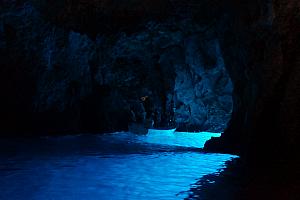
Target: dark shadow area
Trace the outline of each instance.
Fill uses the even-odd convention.
[[[0,0],[0,90],[1,94],[0,115],[0,138],[21,136],[26,137],[46,135],[61,135],[79,133],[101,133],[128,130],[128,125],[135,123],[157,128],[169,128],[176,124],[179,131],[197,131],[224,132],[220,138],[213,138],[205,144],[204,150],[208,152],[238,154],[241,159],[228,164],[228,168],[217,177],[213,175],[206,177],[213,179],[214,183],[204,179],[199,182],[200,187],[193,190],[195,198],[202,199],[201,195],[211,199],[264,199],[294,199],[299,194],[300,132],[300,5],[298,0],[163,0],[21,0]]]
[[[0,129],[2,135],[8,136],[21,135],[28,136],[54,134],[70,134],[82,132],[102,133],[127,130],[129,123],[153,123],[154,127],[163,127],[176,126],[178,131],[200,131],[223,132],[231,117],[233,102],[232,98],[233,83],[226,65],[216,25],[217,11],[213,10],[210,17],[207,10],[213,2],[205,1],[197,2],[192,0],[185,2],[175,0],[165,1],[132,0],[128,2],[110,1],[49,1],[19,0],[11,2],[1,2],[0,45],[0,63],[2,67],[0,77],[3,104],[0,105],[1,117],[5,119]],[[207,23],[198,19],[203,16]]]
[[[300,174],[299,170],[300,164],[290,163],[283,159],[283,160],[278,159],[277,162],[270,163],[268,167],[257,166],[250,166],[238,158],[226,163],[226,168],[219,173],[207,175],[202,178],[194,185],[199,187],[192,188],[190,196],[185,199],[218,200],[251,200],[255,199],[259,200],[270,199],[280,200],[284,199],[289,200],[294,200],[299,199],[300,196],[299,192],[300,186],[300,182],[299,180]]]

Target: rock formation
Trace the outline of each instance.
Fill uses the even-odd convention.
[[[265,180],[270,180],[279,173],[284,176],[294,175],[299,162],[300,105],[300,49],[300,4],[298,0],[246,0],[242,1],[192,0],[130,0],[126,1],[112,0],[1,0],[0,5],[0,60],[1,122],[0,131],[4,136],[12,132],[29,134],[33,133],[90,132],[108,132],[127,129],[128,123],[133,120],[144,120],[147,109],[157,113],[157,119],[162,125],[166,125],[168,120],[175,119],[180,130],[196,130],[221,131],[227,127],[221,137],[210,140],[204,147],[208,151],[238,153],[245,168],[250,171],[249,178],[259,169],[259,175],[266,176]],[[141,97],[151,100],[146,109]],[[270,168],[275,169],[267,174],[263,173]],[[283,172],[289,169],[294,169],[287,175]],[[261,178],[253,176],[257,183]]]
[[[149,96],[153,104],[151,109],[159,113],[158,119],[175,118],[180,130],[201,130],[220,131],[224,129],[230,116],[233,98],[232,118],[227,129],[220,139],[211,140],[205,147],[209,150],[231,152],[239,152],[248,157],[259,155],[259,151],[271,155],[298,151],[299,133],[299,57],[297,53],[299,44],[299,4],[295,1],[271,0],[238,2],[208,1],[156,1],[134,0],[123,3],[116,1],[45,1],[17,0],[13,1],[1,1],[0,29],[1,81],[2,100],[1,109],[3,131],[76,131],[91,131],[100,132],[125,130],[133,112],[137,118],[143,118],[145,110],[141,104],[140,97]]]
[[[53,132],[68,131],[108,132],[127,129],[132,111],[139,119],[143,118],[144,108],[141,108],[141,97],[148,95],[152,102],[151,112],[157,111],[157,125],[166,126],[169,120],[175,120],[180,131],[208,131],[221,132],[226,127],[231,115],[232,107],[232,84],[225,67],[219,39],[214,26],[199,23],[175,1],[167,5],[169,10],[173,10],[175,14],[165,13],[161,2],[133,1],[127,4],[109,4],[110,1],[40,1],[15,1],[13,2],[2,2],[1,21],[1,58],[4,101],[2,112],[6,119],[2,130]],[[192,3],[188,9],[195,9]]]
[[[299,128],[300,123],[299,110],[300,97],[299,92],[299,35],[300,31],[299,22],[299,3],[295,1],[279,1],[248,1],[242,4],[237,3],[233,1],[224,8],[225,14],[228,20],[222,27],[221,45],[223,52],[225,63],[233,82],[234,87],[233,98],[233,113],[230,125],[220,139],[216,139],[211,141],[206,144],[206,148],[212,150],[234,152],[241,152],[246,158],[257,160],[260,154],[261,161],[271,159],[277,160],[278,157],[296,159],[295,153],[298,152],[299,144]]]

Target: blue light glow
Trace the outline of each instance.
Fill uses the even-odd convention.
[[[128,199],[132,200],[151,199],[184,199],[187,195],[187,191],[204,175],[216,172],[224,166],[224,162],[236,156],[221,154],[207,154],[198,152],[186,147],[201,147],[208,138],[216,134],[208,133],[176,133],[173,137],[158,135],[139,136],[129,133],[120,133],[97,136],[90,135],[86,136],[73,136],[41,139],[37,141],[20,141],[13,143],[6,141],[0,141],[2,146],[17,147],[15,152],[11,154],[0,153],[1,164],[0,177],[0,199],[35,199],[39,200],[50,199],[58,200],[63,199],[94,199],[111,200]]]
[[[165,134],[154,132],[156,133],[149,134],[143,137],[141,137],[145,142],[157,144],[184,147],[188,147],[203,148],[206,141],[210,139],[212,138],[210,137],[220,137],[222,133],[217,133],[203,132],[199,133],[181,132],[176,132],[173,134]]]

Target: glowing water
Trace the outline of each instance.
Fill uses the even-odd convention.
[[[212,138],[210,137],[219,137],[222,135],[219,133],[202,132],[200,133],[180,132],[175,132],[175,134],[164,134],[155,132],[155,133],[141,137],[140,138],[144,141],[148,143],[176,146],[183,147],[188,147],[203,148],[206,141],[210,139]]]
[[[31,140],[0,140],[0,199],[10,200],[29,199],[43,200],[52,199],[58,200],[63,199],[91,199],[112,200],[127,199],[131,200],[152,199],[182,199],[186,197],[188,191],[198,179],[204,175],[216,172],[224,166],[224,162],[235,156],[222,154],[205,154],[198,151],[197,147],[202,147],[206,140],[216,134],[204,133],[177,133],[173,136],[163,136],[159,135],[139,136],[129,133],[117,133],[98,136],[93,135],[60,137]]]

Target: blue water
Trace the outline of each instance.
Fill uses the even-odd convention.
[[[222,154],[215,154],[201,153],[199,148],[203,147],[205,141],[212,136],[219,136],[219,134],[207,133],[177,133],[166,136],[158,134],[142,136],[124,132],[102,135],[84,135],[30,139],[0,140],[0,200],[24,200],[28,199],[37,200],[66,200],[73,199],[92,200],[96,199],[105,200],[117,200],[126,199],[130,200],[157,199],[167,200],[176,199],[183,199],[188,196],[189,191],[200,178],[207,174],[219,172],[224,166],[224,162],[237,156]]]

